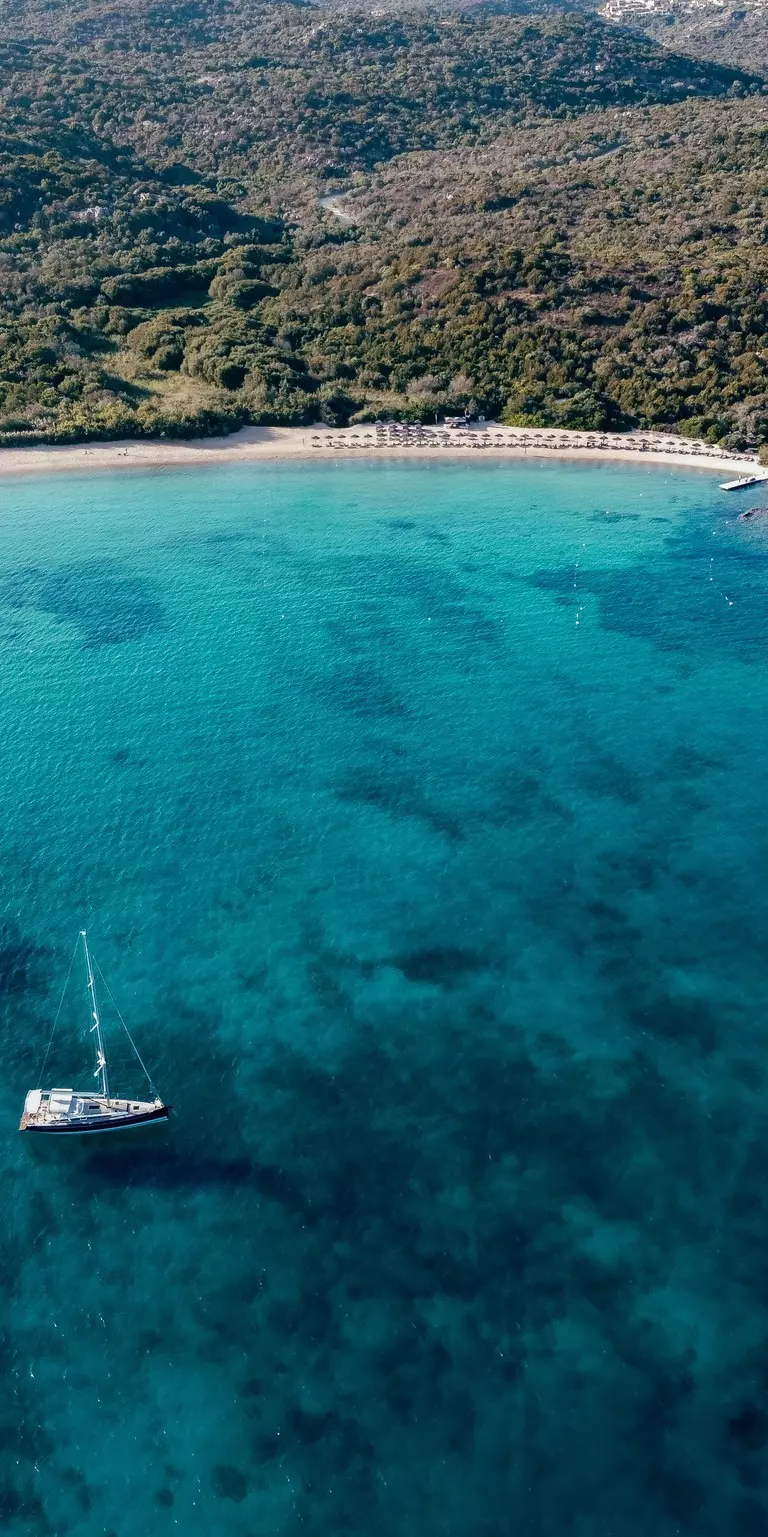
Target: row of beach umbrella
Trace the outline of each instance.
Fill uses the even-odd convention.
[[[393,445],[452,446],[477,448],[506,447],[541,449],[567,449],[580,448],[602,450],[616,449],[645,452],[653,450],[739,459],[741,455],[718,447],[678,439],[640,436],[610,436],[602,434],[564,434],[556,432],[519,435],[512,430],[508,432],[445,430],[408,424],[376,424],[375,437],[369,432],[346,434],[342,437],[326,435],[323,443],[319,432],[312,436],[312,448],[327,447],[337,449]]]

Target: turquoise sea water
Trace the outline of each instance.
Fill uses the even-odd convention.
[[[406,463],[258,467],[2,481],[0,608],[2,1315],[0,1515],[10,1537],[372,1537],[665,1537],[767,1531],[768,1254],[765,1223],[768,876],[768,540],[706,476],[641,467]],[[86,921],[97,957],[176,1116],[171,1128],[40,1150],[14,1130],[39,1066],[78,928]],[[81,986],[66,1001],[48,1079],[89,1083]],[[106,1007],[115,1088],[140,1089]]]

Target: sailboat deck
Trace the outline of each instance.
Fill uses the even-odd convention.
[[[139,1124],[148,1120],[166,1118],[168,1109],[160,1100],[146,1101],[109,1098],[99,1095],[91,1095],[67,1089],[54,1089],[47,1091],[32,1090],[28,1093],[20,1125],[20,1130],[55,1132],[117,1129],[124,1126]]]

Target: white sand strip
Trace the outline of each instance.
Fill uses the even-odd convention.
[[[370,456],[391,458],[424,457],[531,459],[618,460],[672,465],[728,473],[728,479],[761,470],[755,457],[726,452],[708,443],[653,433],[610,434],[472,425],[469,429],[348,427],[342,428],[249,427],[224,438],[111,442],[68,446],[48,445],[0,449],[0,474],[34,473],[194,466],[290,459],[350,459]]]

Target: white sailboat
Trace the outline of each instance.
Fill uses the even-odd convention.
[[[116,1011],[149,1084],[153,1099],[122,1099],[110,1094],[107,1063],[91,955],[84,929],[79,936],[83,950],[92,1021],[90,1029],[95,1039],[95,1078],[99,1079],[98,1092],[79,1092],[69,1088],[33,1089],[27,1093],[19,1130],[26,1132],[60,1135],[116,1131],[167,1120],[172,1109],[158,1096],[125,1022],[115,1004]],[[64,997],[63,992],[43,1066],[44,1071]]]

